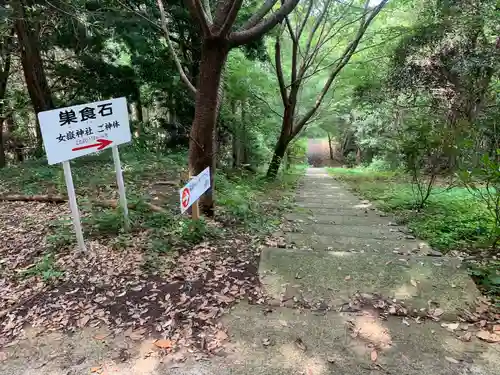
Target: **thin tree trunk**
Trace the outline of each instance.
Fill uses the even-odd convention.
[[[236,121],[233,121],[232,141],[233,157],[233,168],[239,168],[241,165],[241,139],[240,141],[241,130],[238,126]],[[236,113],[236,101],[232,99],[230,104],[232,113],[234,116]]]
[[[229,48],[226,40],[217,38],[205,39],[202,46],[202,55],[200,65],[199,81],[197,87],[195,111],[194,119],[191,127],[189,149],[189,161],[190,171],[192,175],[197,175],[207,167],[211,168],[211,189],[204,195],[200,201],[202,210],[207,216],[213,217],[214,213],[214,201],[213,197],[214,185],[214,175],[216,164],[216,159],[215,155],[216,147],[216,128],[217,116],[220,104],[220,87],[222,71],[228,54]]]
[[[4,118],[0,116],[0,168],[2,168],[6,166],[6,158],[4,146],[3,133],[3,128]]]
[[[5,118],[3,112],[5,106],[4,102],[7,86],[8,78],[10,74],[11,62],[11,42],[14,30],[12,29],[11,35],[4,37],[0,45],[2,57],[2,65],[0,68],[0,169],[6,165],[6,160],[4,143],[3,134],[3,127]]]
[[[239,142],[241,159],[242,159],[242,164],[250,164],[249,157],[247,138],[247,133],[245,119],[246,114],[245,111],[245,100],[240,101],[241,109],[241,126]]]
[[[330,133],[326,133],[328,134],[328,140],[329,150],[330,160],[334,161],[334,156],[332,144],[332,139]]]
[[[43,66],[39,45],[38,34],[34,31],[35,27],[30,22],[25,10],[27,4],[27,0],[12,0],[11,3],[15,16],[15,24],[14,24],[21,50],[21,61],[25,79],[29,95],[36,113],[54,108],[51,92],[48,84]],[[40,151],[42,148],[42,140],[40,128],[37,123],[36,129],[37,139],[37,145]]]

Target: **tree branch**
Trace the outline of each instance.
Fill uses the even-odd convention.
[[[234,0],[226,18],[222,27],[219,33],[219,35],[223,35],[223,36],[228,34],[236,19],[238,13],[242,5],[243,0]]]
[[[269,110],[273,113],[281,118],[283,118],[283,115],[275,110],[271,106],[266,100],[255,93],[251,90],[250,89],[250,93],[257,99],[261,101],[266,104]]]
[[[157,0],[158,7],[160,12],[161,24],[164,34],[171,56],[173,59],[182,80],[186,85],[194,97],[197,91],[194,85],[192,84],[187,76],[173,47],[169,37],[169,33],[166,20],[165,11],[163,5],[162,0]]]
[[[273,28],[279,23],[283,21],[286,16],[291,13],[300,0],[287,0],[279,9],[268,17],[264,19],[256,25],[249,29],[235,32],[230,34],[229,39],[232,47],[243,45],[258,39],[261,37]]]
[[[357,34],[354,40],[349,43],[336,67],[333,70],[330,75],[322,90],[318,96],[314,106],[310,109],[296,125],[293,130],[292,136],[295,137],[302,129],[307,122],[315,113],[319,107],[334,80],[345,66],[350,60],[352,56],[356,51],[357,47],[359,44],[367,29],[375,17],[379,14],[383,7],[387,4],[388,0],[383,0],[371,13],[367,20],[364,16]],[[370,2],[367,0],[366,5]]]
[[[198,21],[203,34],[205,37],[209,37],[211,35],[210,28],[204,9],[202,5],[199,0],[184,0],[189,10],[192,17],[193,18]]]
[[[281,50],[279,36],[276,37],[275,48],[275,66],[277,78],[278,78],[279,88],[283,103],[286,107],[288,100],[287,91],[286,89],[283,72],[282,68],[281,57]]]
[[[213,18],[211,12],[210,0],[203,0],[203,5],[207,19],[209,23],[213,23]]]
[[[241,31],[251,29],[249,28],[253,27],[258,24],[273,7],[277,2],[277,0],[267,0],[257,11],[249,20],[245,23],[241,29]]]

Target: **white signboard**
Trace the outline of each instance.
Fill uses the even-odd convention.
[[[210,168],[208,167],[198,175],[192,178],[180,191],[180,201],[181,213],[183,213],[195,202],[200,198],[202,194],[206,192],[210,187]]]
[[[131,136],[126,97],[113,99],[51,110],[38,113],[38,118],[49,165],[69,160],[114,146],[132,141]]]

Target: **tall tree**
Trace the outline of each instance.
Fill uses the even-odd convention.
[[[254,42],[259,39],[281,22],[295,7],[300,0],[285,0],[276,11],[272,11],[278,0],[266,0],[253,14],[250,18],[244,21],[240,27],[234,27],[244,0],[220,0],[213,8],[208,0],[187,0],[186,4],[193,20],[197,23],[201,31],[201,58],[198,79],[196,86],[188,79],[173,48],[171,51],[182,79],[195,97],[195,113],[190,133],[189,156],[189,166],[191,174],[199,174],[206,166],[211,166],[211,184],[213,192],[213,180],[216,164],[216,145],[215,140],[217,119],[221,100],[220,90],[221,86],[221,78],[228,54],[231,49]],[[171,45],[166,15],[163,0],[158,0],[158,6],[161,16],[162,26],[167,42]],[[212,192],[204,196],[201,203],[204,211],[208,216],[213,216],[214,202]]]
[[[11,0],[11,6],[13,11],[14,25],[21,52],[21,59],[26,85],[35,111],[36,113],[54,108],[51,91],[47,79],[44,68],[40,50],[39,29],[37,21],[28,14],[33,11],[35,3],[31,0]],[[41,151],[42,145],[42,139],[39,126],[36,126],[37,142],[38,147]]]
[[[3,126],[5,118],[4,114],[4,110],[5,106],[4,104],[8,78],[9,78],[11,66],[12,48],[12,42],[13,30],[11,27],[9,32],[7,31],[6,35],[0,36],[0,168],[4,167],[6,163],[4,144],[3,133]],[[3,32],[7,30],[2,30]]]
[[[331,86],[343,68],[347,65],[357,49],[370,24],[386,4],[388,0],[383,0],[376,7],[370,8],[370,0],[366,1],[361,13],[354,20],[350,19],[354,1],[347,3],[337,3],[332,0],[308,0],[304,6],[300,7],[294,12],[295,20],[287,16],[283,32],[276,37],[275,48],[275,67],[283,105],[283,117],[281,130],[267,174],[268,178],[275,178],[277,174],[288,145],[301,131],[317,112]],[[331,63],[326,64],[330,72],[313,105],[299,116],[298,113],[299,95],[307,79],[325,70],[325,62],[332,53],[331,42],[340,32],[356,22],[360,22],[357,31],[339,56]],[[291,62],[289,83],[285,83],[284,67],[282,53],[283,34],[287,35],[291,46]],[[335,10],[339,14],[333,14]]]

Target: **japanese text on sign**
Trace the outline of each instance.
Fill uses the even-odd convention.
[[[42,112],[38,114],[44,144],[49,164],[53,164],[68,160],[100,150],[108,146],[114,146],[125,143],[130,142],[131,138],[126,98],[113,99]]]

